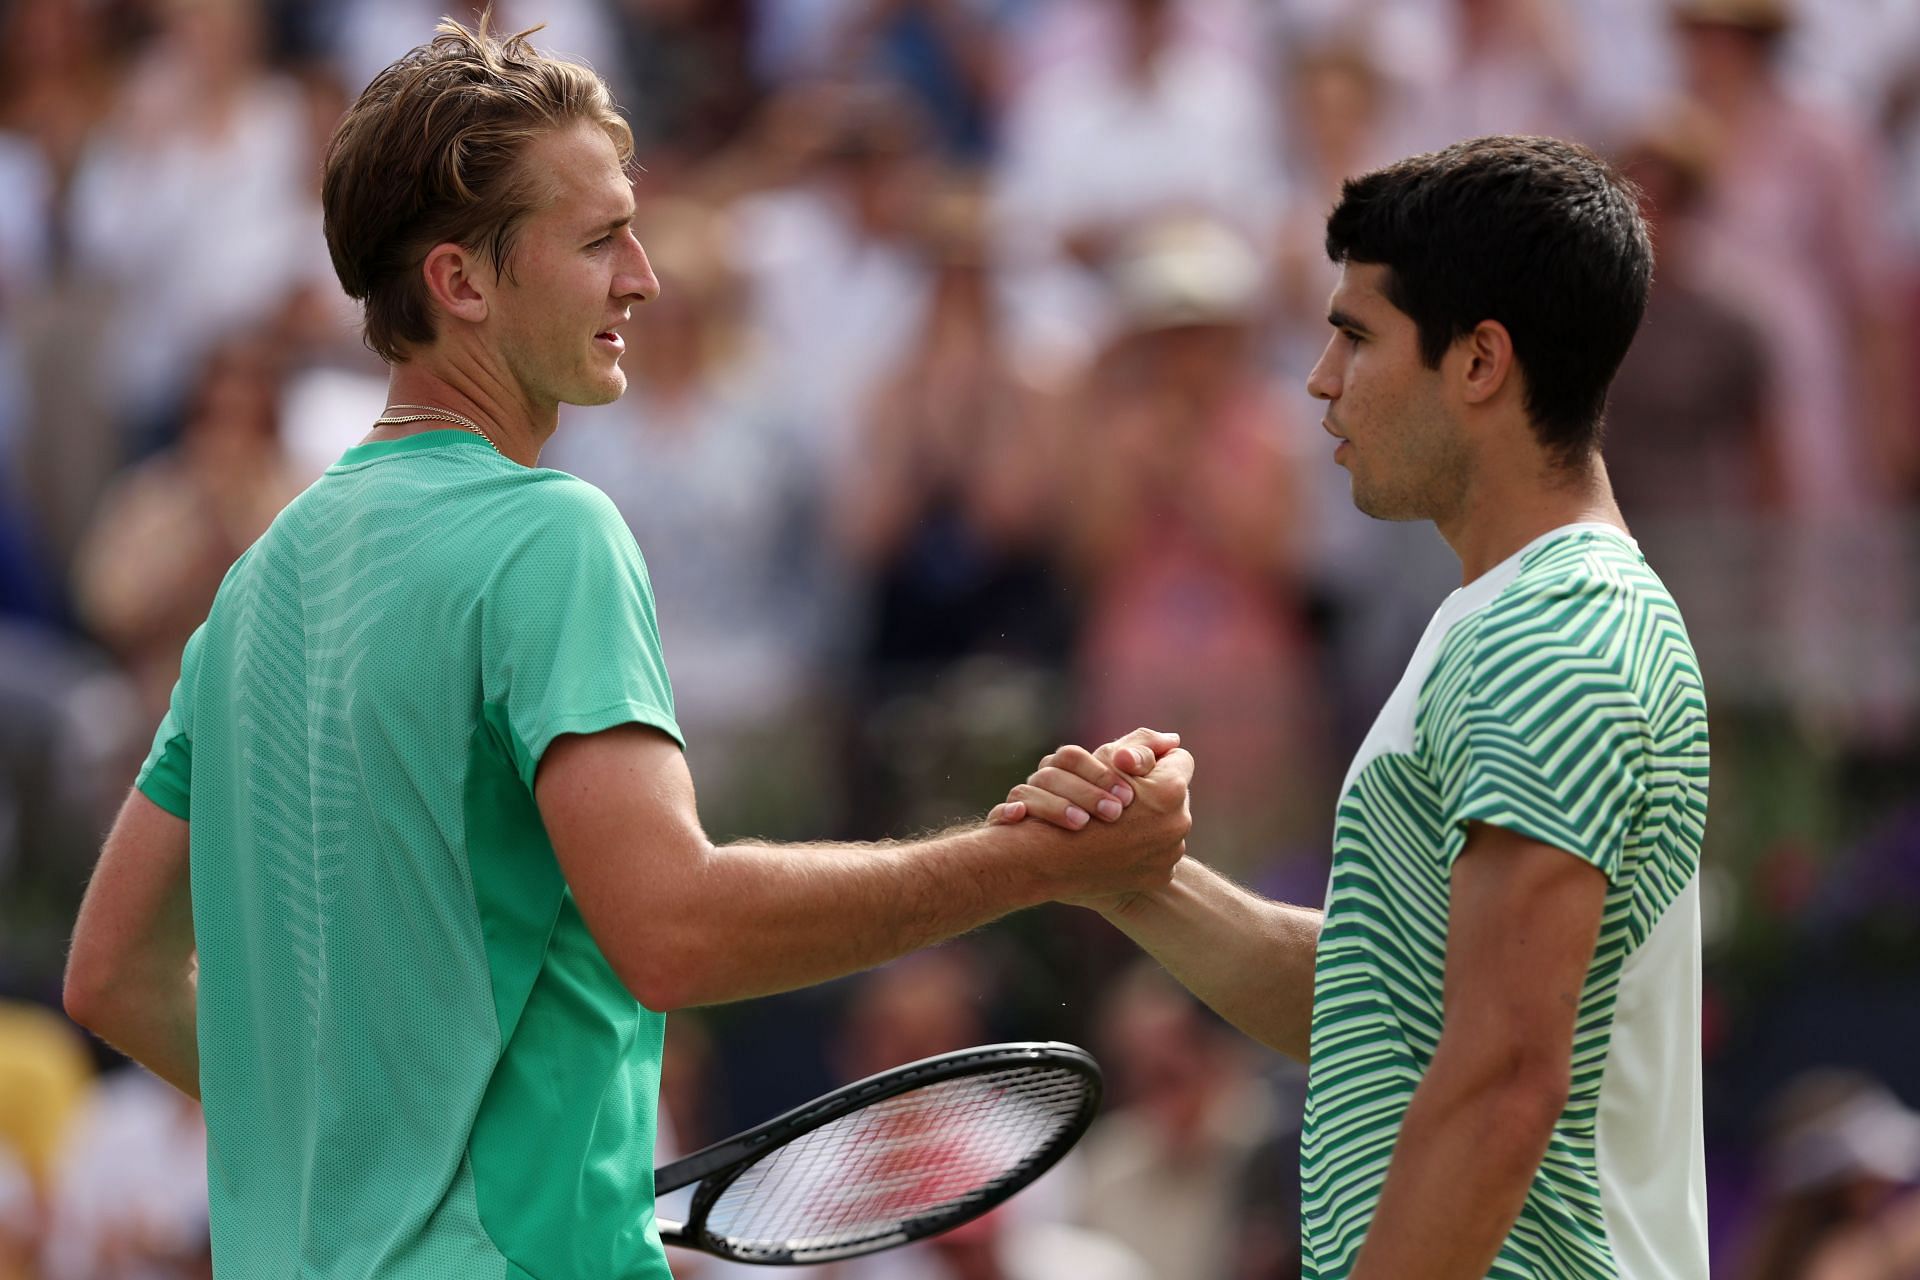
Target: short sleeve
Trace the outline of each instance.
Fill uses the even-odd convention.
[[[1493,610],[1471,640],[1464,695],[1437,742],[1447,834],[1443,857],[1449,869],[1465,845],[1468,823],[1483,822],[1566,851],[1618,882],[1624,876],[1626,844],[1647,793],[1649,725],[1625,654],[1625,609],[1616,588],[1603,581],[1578,581]]]
[[[586,482],[559,476],[534,491],[534,508],[504,553],[482,600],[482,682],[487,703],[502,712],[512,740],[505,744],[524,783],[531,789],[540,758],[555,738],[567,733],[592,733],[626,723],[645,723],[685,743],[677,723],[648,577],[638,546],[610,500]]]
[[[156,732],[150,751],[136,778],[135,787],[158,807],[183,820],[190,820],[191,754],[190,714],[194,681],[205,623],[190,639],[183,653],[181,672],[171,696],[168,710]]]

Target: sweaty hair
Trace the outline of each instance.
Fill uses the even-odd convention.
[[[335,271],[346,293],[364,304],[366,345],[390,363],[403,362],[410,347],[431,342],[436,331],[420,266],[433,246],[450,242],[488,255],[495,270],[510,279],[513,245],[524,218],[550,198],[549,185],[520,162],[530,141],[583,120],[606,130],[624,164],[633,154],[632,136],[603,82],[587,67],[538,53],[526,38],[539,28],[506,37],[494,35],[484,14],[475,30],[442,19],[431,42],[415,48],[377,75],[346,113],[326,149],[323,182],[324,230]]]
[[[1466,141],[1349,179],[1327,222],[1326,251],[1334,262],[1384,265],[1387,299],[1415,321],[1425,364],[1436,368],[1450,345],[1486,319],[1506,327],[1525,386],[1524,404],[1538,437],[1562,462],[1573,462],[1600,444],[1606,392],[1643,316],[1652,273],[1652,249],[1634,186],[1617,171],[1586,148],[1549,138],[1495,136]]]

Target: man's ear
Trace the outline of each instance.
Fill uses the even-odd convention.
[[[1455,343],[1462,397],[1467,404],[1477,405],[1491,402],[1511,382],[1517,387],[1512,339],[1504,325],[1495,320],[1484,320]]]
[[[455,318],[472,323],[484,322],[489,312],[490,292],[495,282],[493,272],[470,251],[455,243],[445,241],[429,251],[422,265],[422,275],[429,297],[438,309]]]

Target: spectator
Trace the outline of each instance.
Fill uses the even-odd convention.
[[[1881,1083],[1855,1072],[1824,1068],[1797,1077],[1777,1097],[1767,1126],[1766,1175],[1770,1199],[1758,1240],[1742,1274],[1749,1280],[1905,1280],[1920,1272],[1920,1190],[1911,1185],[1920,1175],[1920,1116],[1903,1106]]]
[[[1304,393],[1306,378],[1327,342],[1327,303],[1340,274],[1324,253],[1325,211],[1336,203],[1343,180],[1390,161],[1387,133],[1395,87],[1366,45],[1338,36],[1323,44],[1300,46],[1287,73],[1288,189],[1293,197],[1280,223],[1266,305],[1268,358],[1286,394],[1305,411],[1282,440],[1302,490],[1301,568],[1309,581],[1323,649],[1339,659],[1325,663],[1325,687],[1333,720],[1330,756],[1355,748],[1404,670],[1404,658],[1428,623],[1435,602],[1455,583],[1455,566],[1447,550],[1422,528],[1371,519],[1353,507],[1346,472],[1326,464],[1325,434],[1316,427],[1320,414]],[[1310,899],[1316,890],[1287,890]]]
[[[115,79],[101,36],[102,11],[85,0],[19,0],[0,21],[0,132],[27,140],[42,159],[51,181],[46,192],[49,215],[60,203],[89,136],[105,117],[114,99]]]
[[[1108,49],[1046,69],[1011,106],[996,202],[1000,244],[1015,275],[1022,339],[1083,356],[1086,333],[1098,335],[1111,318],[1098,274],[1138,223],[1178,213],[1208,214],[1263,245],[1282,200],[1267,88],[1242,58],[1183,35],[1186,0],[1107,0],[1117,35]]]
[[[1695,115],[1680,110],[1659,130],[1643,135],[1627,149],[1622,165],[1644,191],[1644,207],[1657,249],[1658,267],[1644,322],[1645,334],[1630,350],[1612,386],[1605,450],[1608,472],[1618,499],[1644,545],[1649,531],[1640,525],[1695,515],[1744,515],[1778,503],[1784,483],[1766,416],[1772,377],[1761,333],[1727,293],[1698,215],[1713,161],[1711,131]],[[1673,560],[1649,547],[1649,559],[1665,572]]]
[[[1901,490],[1914,465],[1909,374],[1903,363],[1899,259],[1886,222],[1889,200],[1878,149],[1856,118],[1802,101],[1791,92],[1776,62],[1792,18],[1786,0],[1684,0],[1676,9],[1685,80],[1719,139],[1718,158],[1701,210],[1703,224],[1753,268],[1749,281],[1780,375],[1779,449],[1788,505],[1798,514],[1824,517],[1885,503]]]
[[[1457,141],[1492,134],[1538,134],[1572,138],[1584,133],[1578,67],[1568,15],[1559,0],[1452,0],[1451,21],[1438,39],[1427,44],[1425,64],[1417,69],[1398,124],[1395,155],[1435,149]]]
[[[758,90],[751,75],[749,42],[753,24],[750,0],[615,0],[616,32],[635,90],[629,94],[613,86],[634,131],[638,161],[652,183],[671,184],[677,174],[734,141],[751,117]]]
[[[778,98],[766,108],[770,118],[756,133],[763,146],[721,161],[721,167],[762,166],[769,154],[795,174],[790,181],[739,200],[733,207],[731,250],[747,281],[749,324],[764,340],[772,378],[825,466],[840,466],[856,437],[860,415],[882,374],[901,359],[930,294],[930,274],[917,240],[921,200],[930,178],[923,121],[909,98],[884,86],[836,87],[798,93],[798,103]]]
[[[1801,100],[1790,90],[1778,62],[1792,16],[1785,0],[1684,0],[1676,9],[1685,80],[1719,139],[1717,164],[1700,212],[1703,226],[1743,268],[1740,280],[1776,377],[1772,422],[1787,525],[1784,542],[1769,560],[1779,602],[1775,657],[1780,693],[1801,718],[1843,741],[1884,746],[1901,738],[1917,684],[1906,631],[1908,555],[1887,513],[1914,486],[1917,450],[1902,322],[1906,273],[1887,225],[1888,198],[1876,144],[1857,119]]]
[[[1064,669],[1074,634],[1052,500],[1060,463],[1057,407],[1016,368],[984,252],[981,204],[974,192],[956,187],[933,203],[928,238],[936,264],[931,301],[903,360],[883,377],[839,487],[836,520],[851,563],[867,582],[866,637],[860,648],[862,718],[869,728],[857,769],[867,820],[877,831],[938,821],[968,804],[969,785],[984,766],[1003,776],[1002,759],[1023,759],[1060,741]],[[909,703],[916,709],[914,750],[887,736]],[[993,708],[1024,711],[1003,724]]]
[[[180,402],[201,360],[222,336],[267,320],[313,254],[299,236],[318,224],[311,209],[310,172],[315,165],[300,87],[265,65],[260,11],[248,0],[164,0],[156,6],[160,29],[130,70],[108,127],[92,139],[76,176],[72,203],[79,267],[108,297],[106,347],[114,356],[97,367],[137,450],[169,439],[176,429]]]
[[[0,1000],[0,1280],[18,1280],[33,1274],[25,1269],[41,1240],[46,1206],[52,1201],[57,1164],[92,1083],[93,1068],[81,1038],[63,1018],[35,1005]]]
[[[1322,847],[1327,823],[1319,709],[1296,560],[1308,520],[1284,439],[1296,428],[1262,380],[1254,361],[1252,319],[1261,272],[1256,258],[1236,234],[1216,221],[1179,219],[1150,226],[1124,245],[1116,266],[1116,295],[1128,325],[1096,362],[1074,410],[1072,456],[1091,459],[1065,515],[1087,608],[1077,659],[1082,730],[1090,740],[1110,739],[1123,719],[1180,725],[1184,743],[1214,761],[1208,777],[1209,823],[1197,836],[1209,863],[1246,876],[1279,852]]]
[[[1772,601],[1752,583],[1768,576],[1773,543],[1759,533],[1783,505],[1785,487],[1773,418],[1778,400],[1772,350],[1741,300],[1737,262],[1700,222],[1701,203],[1714,161],[1712,130],[1696,113],[1681,109],[1631,143],[1622,159],[1627,172],[1641,187],[1658,260],[1643,327],[1611,386],[1603,452],[1613,490],[1644,552],[1686,615],[1704,667],[1719,676],[1720,712],[1729,711],[1752,694],[1752,674],[1768,671],[1770,655],[1762,638],[1777,633]]]
[[[78,1119],[57,1173],[50,1230],[41,1265],[47,1280],[211,1280],[205,1131],[198,1104],[137,1067],[127,1067],[102,1079]]]
[[[1280,220],[1270,303],[1276,315],[1279,366],[1302,384],[1325,342],[1326,303],[1339,274],[1323,251],[1325,212],[1337,200],[1342,182],[1392,159],[1384,133],[1392,93],[1382,71],[1365,45],[1354,41],[1301,49],[1291,58],[1286,77],[1286,184],[1291,198]]]
[[[888,79],[913,95],[931,122],[936,141],[947,156],[970,165],[988,160],[994,141],[994,129],[1005,87],[1001,40],[988,15],[999,0],[865,0],[843,19],[836,60],[847,75]]]
[[[24,0],[0,13],[0,524],[28,526],[7,530],[14,605],[46,619],[58,614],[57,602],[29,581],[41,573],[64,574],[85,516],[122,454],[93,388],[91,362],[74,354],[98,349],[98,300],[70,287],[73,178],[88,138],[107,115],[117,88],[102,34],[99,7],[81,0]]]
[[[247,335],[227,339],[215,347],[205,362],[179,443],[127,472],[103,501],[76,564],[76,597],[81,618],[125,665],[139,688],[145,722],[157,724],[166,707],[187,639],[204,616],[227,570],[297,491],[277,438],[280,350],[268,336]]]
[[[1262,1149],[1286,1138],[1274,1099],[1253,1072],[1244,1048],[1156,965],[1141,963],[1124,973],[1109,992],[1101,1019],[1100,1039],[1112,1079],[1112,1104],[1083,1143],[1084,1179],[1078,1220],[1129,1245],[1147,1261],[1155,1280],[1232,1280],[1239,1272],[1244,1182]],[[1297,1187],[1266,1188],[1261,1212],[1288,1218],[1297,1211]],[[1297,1276],[1297,1248],[1290,1260]]]

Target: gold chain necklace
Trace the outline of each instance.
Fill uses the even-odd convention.
[[[400,425],[424,421],[443,421],[455,424],[478,435],[490,445],[498,455],[505,456],[496,441],[476,422],[452,411],[430,406],[406,404],[387,405],[388,412],[374,420],[375,425]],[[407,414],[394,413],[393,410],[417,410],[418,412]]]

